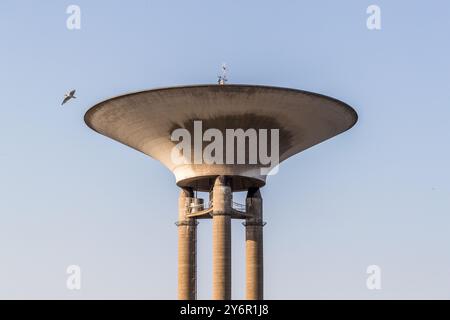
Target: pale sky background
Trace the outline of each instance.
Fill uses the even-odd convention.
[[[84,111],[101,100],[127,92],[174,85],[214,83],[222,61],[230,66],[230,83],[261,84],[296,88],[330,95],[353,105],[360,117],[355,128],[287,160],[262,190],[265,206],[265,295],[266,299],[355,298],[450,298],[450,153],[449,148],[450,128],[450,1],[318,1],[97,1],[33,1],[1,0],[0,11],[0,298],[77,298],[176,299],[177,286],[177,188],[172,174],[156,161],[88,129],[83,120]],[[208,299],[211,295],[211,221],[201,221],[199,226],[198,297]],[[245,298],[244,228],[239,220],[233,222],[233,299]],[[374,263],[382,267],[382,291],[369,291],[366,287],[366,267]],[[73,264],[82,266],[82,291],[66,290],[66,266]],[[66,27],[66,7],[71,4],[80,5],[82,14],[81,31],[69,31]],[[371,3],[381,6],[382,31],[368,31],[366,9]],[[60,108],[63,93],[75,87],[79,98]]]

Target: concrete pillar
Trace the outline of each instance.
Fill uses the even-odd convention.
[[[246,200],[246,212],[252,215],[252,218],[247,218],[244,224],[246,227],[246,300],[263,300],[263,230],[262,199],[259,189],[255,188],[256,189],[249,189]]]
[[[179,219],[177,223],[178,229],[178,300],[196,300],[196,227],[197,223],[196,219],[186,217],[189,212],[188,209],[192,203],[196,203],[199,199],[193,198],[193,193],[192,189],[187,188],[181,190],[179,198]]]
[[[214,185],[212,194],[213,214],[212,224],[213,232],[213,244],[212,242],[213,251],[212,255],[213,259],[213,293],[212,298],[215,300],[231,300],[231,215],[232,193],[228,178],[224,176],[217,177]]]

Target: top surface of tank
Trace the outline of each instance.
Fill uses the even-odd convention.
[[[192,134],[192,147],[194,139],[194,121],[201,121],[202,133],[211,128],[217,129],[222,132],[225,141],[225,129],[254,129],[259,133],[263,129],[279,129],[279,163],[295,154],[345,131],[352,127],[357,122],[357,114],[350,106],[336,99],[314,93],[285,88],[253,85],[228,85],[200,85],[164,88],[138,92],[115,97],[99,103],[89,109],[85,115],[85,121],[88,126],[99,133],[111,138],[142,152],[159,161],[175,174],[177,185],[184,187],[188,186],[203,191],[210,191],[215,176],[222,175],[233,176],[233,190],[238,191],[253,187],[260,187],[265,184],[266,174],[261,173],[262,163],[248,164],[248,147],[246,151],[246,164],[193,164],[178,164],[173,162],[172,151],[178,141],[172,141],[171,136],[175,129],[184,128]],[[209,143],[203,141],[203,147]]]

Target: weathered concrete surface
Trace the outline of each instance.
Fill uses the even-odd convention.
[[[223,176],[219,176],[216,180],[213,189],[213,217],[212,221],[213,241],[212,245],[213,249],[212,258],[213,256],[213,293],[212,298],[215,300],[231,300],[231,214],[232,194],[228,179]]]
[[[264,291],[263,274],[263,205],[261,195],[259,189],[250,189],[247,195],[246,202],[246,213],[254,216],[250,218],[247,218],[245,222],[246,230],[246,300],[262,300]]]
[[[178,300],[192,300],[196,299],[196,285],[197,281],[196,270],[197,251],[196,246],[197,231],[196,220],[191,218],[186,217],[188,212],[187,210],[191,203],[198,203],[198,199],[193,198],[193,194],[192,190],[186,189],[182,189],[179,196],[179,218],[177,223],[178,227]]]
[[[245,190],[251,187],[260,187],[265,184],[266,176],[261,174],[260,164],[252,165],[183,164],[177,165],[171,161],[171,149],[178,143],[171,141],[170,136],[174,129],[185,128],[192,132],[193,120],[203,120],[203,131],[209,128],[217,128],[222,131],[227,129],[280,129],[280,162],[295,154],[351,128],[357,122],[357,114],[350,106],[333,98],[298,90],[274,87],[247,85],[198,85],[157,89],[129,94],[109,99],[94,106],[85,114],[85,121],[89,127],[96,131],[142,152],[158,160],[174,173],[178,185],[194,187],[198,190],[210,191],[214,182],[215,177],[221,175],[234,176],[232,187],[234,191]]]

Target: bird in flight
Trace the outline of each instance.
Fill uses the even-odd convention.
[[[74,95],[76,91],[77,90],[71,90],[70,92],[65,94],[64,97],[63,101],[62,101],[61,105],[63,105],[69,101],[69,100],[73,98],[75,99],[76,97]]]

